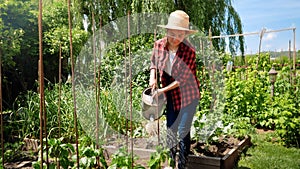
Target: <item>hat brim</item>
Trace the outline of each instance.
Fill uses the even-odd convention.
[[[167,29],[180,30],[186,31],[188,34],[191,34],[199,32],[197,30],[193,30],[181,27],[176,26],[162,25],[156,25],[159,27]]]

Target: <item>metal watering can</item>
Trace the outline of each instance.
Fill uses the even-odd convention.
[[[158,97],[153,95],[156,92],[151,90],[153,89],[151,88],[147,88],[143,91],[142,96],[142,116],[148,120],[153,121],[158,119],[162,116],[166,103],[166,99],[164,94],[159,95]]]

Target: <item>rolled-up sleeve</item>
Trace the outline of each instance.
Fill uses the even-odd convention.
[[[149,70],[150,68],[150,70],[153,69],[157,69],[157,60],[158,54],[157,56],[158,50],[158,45],[155,41],[152,53],[150,60],[151,61],[150,66]]]

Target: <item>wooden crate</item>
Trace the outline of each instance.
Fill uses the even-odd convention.
[[[187,168],[190,169],[197,169],[201,168],[206,169],[233,169],[236,165],[238,161],[240,154],[245,148],[251,145],[251,138],[249,137],[247,137],[241,141],[236,148],[235,148],[230,151],[223,157],[213,157],[203,156],[189,155],[188,160]]]

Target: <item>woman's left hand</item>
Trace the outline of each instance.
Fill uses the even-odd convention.
[[[158,90],[154,90],[154,92],[152,96],[153,97],[159,96],[164,93],[163,89],[156,89]]]

